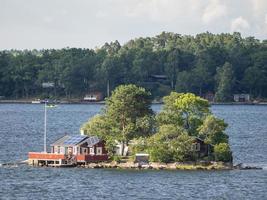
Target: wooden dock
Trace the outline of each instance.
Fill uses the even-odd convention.
[[[73,167],[77,165],[74,164],[48,164],[49,167]]]

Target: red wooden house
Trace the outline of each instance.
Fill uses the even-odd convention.
[[[33,165],[37,165],[66,166],[73,165],[86,164],[91,162],[95,162],[104,161],[108,160],[108,157],[104,141],[95,136],[89,136],[79,135],[73,136],[65,135],[64,137],[60,138],[51,145],[51,153],[45,152],[29,152],[29,163]]]

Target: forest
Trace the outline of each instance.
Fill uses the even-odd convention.
[[[89,92],[102,92],[105,96],[109,95],[114,88],[122,84],[135,84],[145,88],[152,93],[153,98],[160,98],[167,95],[172,91],[181,92],[190,92],[200,96],[210,93],[215,94],[215,100],[219,102],[232,101],[234,93],[248,93],[255,99],[263,99],[267,97],[267,40],[259,40],[253,37],[242,37],[240,33],[236,32],[232,34],[227,33],[217,34],[206,32],[194,36],[184,35],[168,32],[163,32],[155,37],[137,38],[129,41],[122,45],[117,41],[106,43],[101,48],[89,49],[74,48],[29,50],[0,50],[0,96],[7,99],[48,98],[81,98]]]

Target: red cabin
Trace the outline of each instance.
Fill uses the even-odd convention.
[[[108,160],[108,156],[105,147],[105,142],[97,137],[95,136],[88,136],[80,135],[72,136],[66,135],[59,139],[52,144],[51,145],[51,153],[45,152],[29,152],[29,163],[33,165],[42,165],[61,166],[85,164],[92,162],[97,162],[104,161]]]

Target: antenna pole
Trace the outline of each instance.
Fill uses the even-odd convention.
[[[47,107],[46,109],[47,105],[46,107],[46,102],[45,100],[45,105],[44,120],[44,152],[46,153],[47,152],[46,145],[47,147],[46,142],[46,130],[47,116]]]

